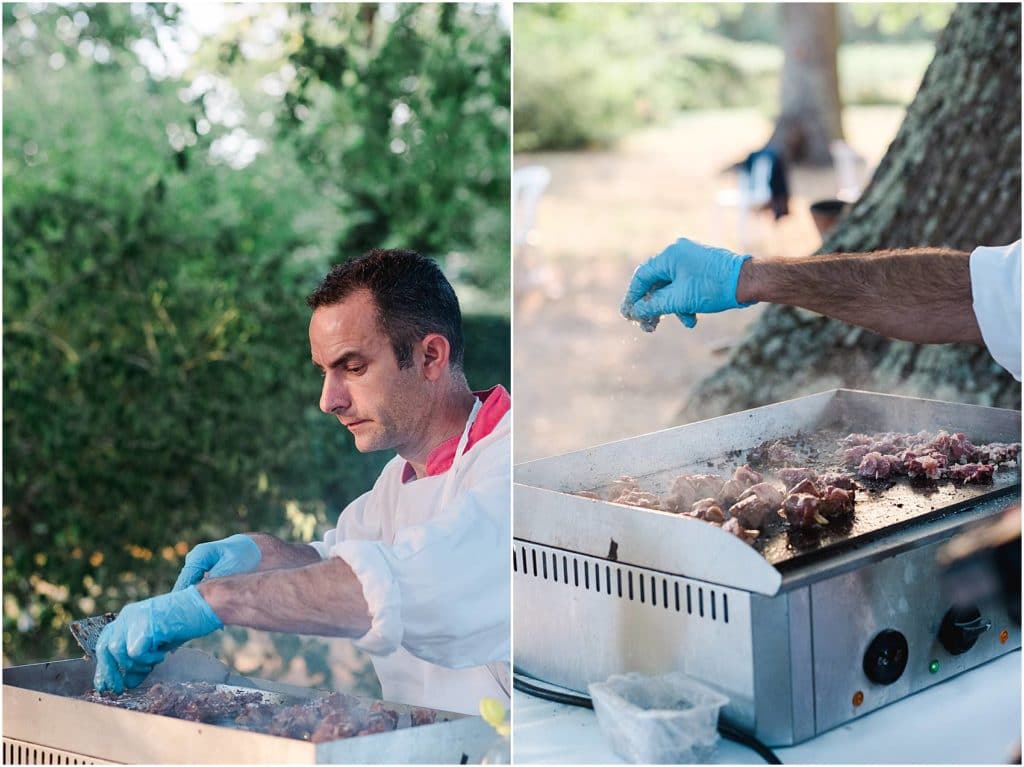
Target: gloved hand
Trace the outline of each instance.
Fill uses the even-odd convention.
[[[194,586],[182,590],[126,605],[115,620],[104,628],[97,640],[94,685],[97,691],[112,691],[120,695],[127,687],[137,686],[170,651],[188,640],[205,635],[223,627],[223,623]]]
[[[685,326],[692,328],[696,325],[696,313],[708,313],[749,306],[756,302],[740,304],[735,297],[742,264],[752,256],[739,255],[725,249],[708,247],[694,241],[682,238],[637,268],[634,273],[622,305],[622,315],[628,319],[640,321],[645,330],[653,330],[661,314],[676,314]]]
[[[197,544],[186,556],[184,564],[172,591],[178,591],[200,582],[204,576],[217,577],[253,571],[257,568],[262,558],[261,550],[252,538],[243,534],[237,534],[224,539]]]

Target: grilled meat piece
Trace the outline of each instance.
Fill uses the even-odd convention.
[[[858,466],[866,455],[871,452],[870,445],[859,445],[847,448],[842,451],[841,456],[842,463],[848,468],[854,468]]]
[[[410,712],[412,726],[418,726],[432,724],[437,721],[437,713],[435,710],[423,708],[413,708]]]
[[[727,507],[733,505],[750,485],[735,479],[730,479],[725,482],[719,495],[723,504]]]
[[[184,682],[178,683],[167,682],[155,684],[141,695],[115,695],[90,692],[80,697],[84,700],[133,709],[139,711],[205,723],[235,720],[241,717],[260,718],[260,708],[265,706],[262,695],[257,691],[228,690],[218,689],[216,685],[204,682]]]
[[[923,455],[910,457],[908,450],[905,459],[904,470],[911,478],[925,478],[933,481],[937,480],[942,476],[946,461],[945,457],[940,453],[936,452]]]
[[[963,462],[988,463],[996,464],[1016,460],[1020,450],[1020,443],[992,443],[976,445],[962,432],[949,433],[943,429],[934,434],[924,431],[913,434],[889,432],[872,435],[853,434],[838,441],[843,461],[849,467],[857,466],[868,453],[875,452],[889,457],[909,453],[902,463],[906,465],[911,457],[927,455],[944,462],[947,466]]]
[[[747,489],[763,481],[763,475],[755,471],[748,465],[743,465],[736,469],[731,479],[725,482],[719,493],[719,497],[723,505],[730,506],[736,502]]]
[[[841,474],[836,472],[831,472],[823,475],[816,480],[816,484],[826,487],[831,486],[850,491],[855,491],[857,486],[853,478],[845,474]]]
[[[823,477],[816,482],[809,478],[805,478],[793,486],[783,500],[783,517],[798,527],[805,527],[813,521],[819,524],[824,523],[819,519],[815,519],[815,515],[828,519],[853,510],[854,500],[853,481],[841,476],[840,481],[847,480],[844,484],[849,484],[849,489],[825,482]],[[809,498],[815,498],[819,501],[816,505]],[[793,518],[798,519],[794,524]]]
[[[799,461],[799,457],[794,449],[781,440],[766,440],[747,453],[747,459],[750,465],[761,467],[785,466]]]
[[[821,491],[816,482],[808,478],[805,478],[796,484],[788,491],[787,495],[800,494],[809,494],[817,497],[821,497]]]
[[[732,479],[743,482],[750,486],[757,484],[763,481],[763,475],[753,470],[748,464],[738,467],[734,472]]]
[[[886,455],[873,451],[864,455],[857,469],[857,474],[862,477],[874,479],[883,479],[889,477],[897,468],[902,466],[902,461],[898,456]]]
[[[975,454],[977,449],[970,441],[963,432],[957,432],[951,436],[949,443],[949,449],[948,453],[949,463],[959,462],[962,459],[967,459]]]
[[[577,496],[585,498],[598,500],[602,500],[601,496],[597,493],[593,491],[587,490],[580,490],[572,493]]]
[[[677,513],[684,513],[690,510],[698,500],[718,497],[722,491],[723,479],[717,475],[705,474],[693,474],[691,475],[681,475],[675,478],[668,496],[662,504],[665,509]]]
[[[979,463],[1001,464],[1011,461],[1017,461],[1020,453],[1021,447],[1021,443],[989,443],[978,447],[972,459]]]
[[[860,433],[853,433],[839,440],[840,447],[848,448],[865,445],[870,445],[874,440],[874,438],[866,434]]]
[[[995,467],[990,464],[967,463],[969,464],[957,464],[946,468],[945,472],[945,476],[955,482],[967,483],[984,484],[992,482]]]
[[[318,709],[304,705],[295,705],[284,708],[274,715],[266,730],[267,734],[290,738],[308,740],[324,716]]]
[[[711,522],[716,522],[721,523],[725,521],[725,514],[717,500],[713,498],[705,498],[695,502],[686,514],[695,518]]]
[[[628,505],[652,509],[657,509],[661,508],[661,499],[654,494],[636,489],[624,490],[618,497],[611,498],[612,502]]]
[[[827,524],[828,520],[821,514],[822,499],[815,495],[808,493],[791,493],[785,497],[780,514],[794,527],[803,529],[810,528],[823,524]]]
[[[854,510],[854,490],[848,490],[829,484],[822,493],[819,511],[828,520]]]
[[[247,729],[262,732],[266,731],[278,708],[269,704],[265,703],[264,704],[256,705],[250,707],[244,712],[235,718],[234,722],[237,726]]]
[[[731,521],[738,520],[744,529],[754,529],[758,530],[763,526],[766,515],[771,511],[779,507],[769,505],[755,495],[749,495],[732,505],[729,510]]]
[[[791,467],[779,469],[776,474],[786,487],[787,491],[791,491],[794,486],[805,479],[809,479],[814,482],[817,478],[817,474],[815,470],[808,467]]]
[[[633,478],[625,475],[611,482],[604,497],[613,502],[617,502],[616,499],[629,491],[636,491],[640,490],[639,483]]]
[[[278,736],[320,742],[397,729],[399,713],[377,700],[367,707],[359,698],[338,692],[299,704],[283,707],[267,703],[259,691],[220,689],[215,685],[203,682],[189,683],[156,683],[142,696],[116,696],[91,692],[80,697],[86,700],[199,722],[230,723],[243,728]],[[429,724],[436,721],[437,712],[429,709],[413,709],[411,716],[413,725]]]
[[[316,743],[350,737],[360,734],[365,725],[362,720],[351,711],[334,710],[326,714],[309,736],[310,741]]]
[[[778,508],[781,504],[784,496],[783,492],[768,482],[760,482],[746,489],[741,495],[739,500],[742,501],[751,496],[757,497],[760,501],[773,510]]]
[[[381,701],[376,701],[371,705],[369,714],[365,725],[359,734],[361,735],[385,732],[395,730],[397,726],[398,718],[397,712],[384,706]]]
[[[756,540],[759,535],[759,531],[752,529],[745,529],[737,518],[733,517],[725,522],[722,526],[723,530],[739,538],[749,544]]]

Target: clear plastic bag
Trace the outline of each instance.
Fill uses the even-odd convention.
[[[680,672],[651,677],[635,673],[613,676],[604,682],[589,685],[589,689],[600,726],[614,750],[621,758],[634,763],[694,763],[708,760],[715,749],[718,739],[717,726],[719,710],[728,702],[728,698]]]

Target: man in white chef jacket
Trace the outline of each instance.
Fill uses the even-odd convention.
[[[393,450],[398,454],[387,464],[371,489],[351,503],[321,543],[291,544],[264,533],[241,534],[197,546],[188,555],[173,592],[126,606],[98,639],[96,689],[119,691],[138,684],[171,648],[228,624],[275,631],[350,637],[371,655],[386,700],[474,714],[483,696],[507,701],[510,651],[510,397],[502,386],[471,392],[462,370],[463,338],[459,306],[454,291],[434,262],[410,251],[375,250],[334,268],[307,300],[313,312],[308,332],[313,362],[324,378],[319,407],[350,431],[359,451]]]
[[[623,314],[652,330],[661,316],[674,313],[687,328],[695,326],[698,314],[745,307],[761,301],[800,307],[892,337],[917,343],[969,342],[985,345],[996,361],[1021,381],[1021,240],[1005,246],[977,247],[970,253],[947,248],[894,249],[867,253],[834,253],[798,259],[750,257],[682,238],[636,269],[622,305]]]

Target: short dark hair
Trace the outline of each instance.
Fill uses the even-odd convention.
[[[463,369],[464,341],[460,307],[454,290],[435,261],[412,250],[394,249],[372,249],[363,255],[334,266],[306,300],[312,310],[339,303],[356,291],[364,289],[371,293],[377,308],[377,324],[390,341],[401,369],[412,364],[412,346],[428,334],[439,333],[449,341],[451,366],[459,371]]]

